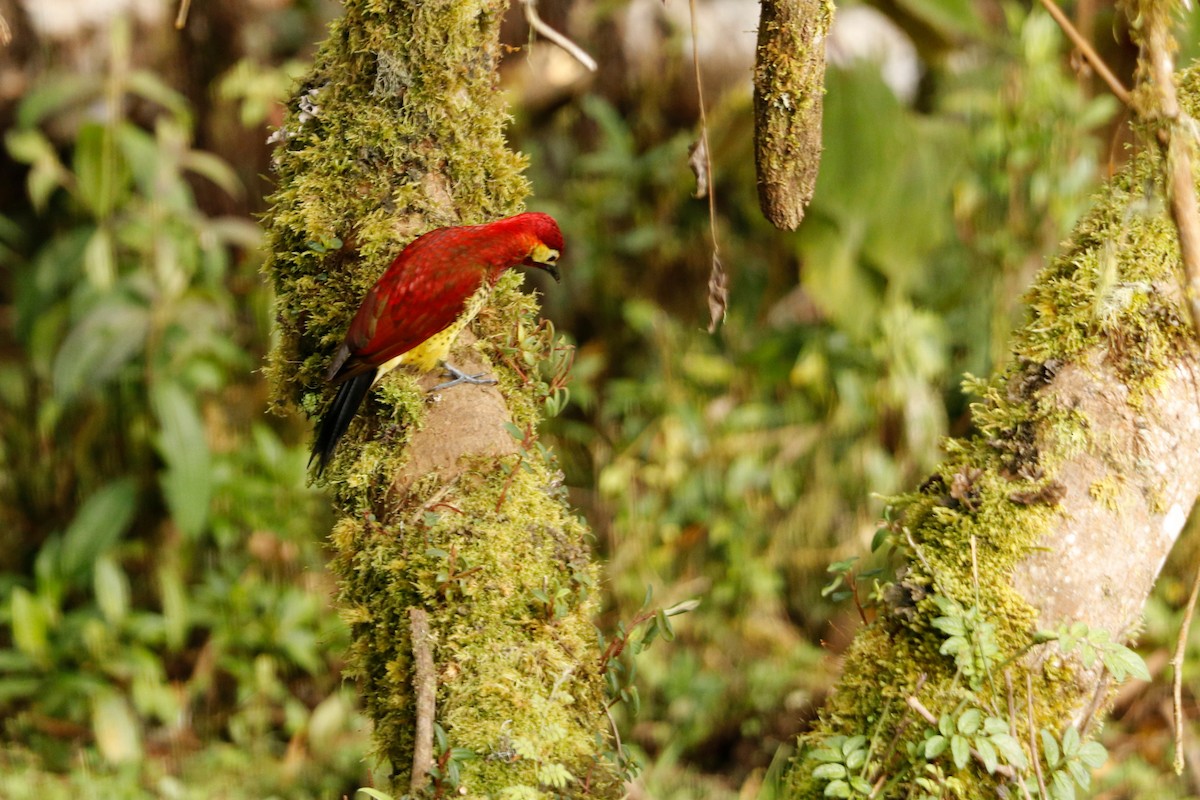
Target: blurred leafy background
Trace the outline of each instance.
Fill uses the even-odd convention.
[[[531,156],[532,207],[556,214],[568,235],[567,281],[546,291],[545,313],[578,344],[570,408],[546,426],[606,567],[604,631],[632,618],[650,589],[663,606],[698,597],[700,606],[675,622],[676,635],[627,663],[637,700],[617,707],[623,740],[637,748],[644,768],[634,797],[753,798],[776,751],[811,719],[838,670],[838,655],[858,624],[853,607],[822,592],[830,563],[866,553],[884,496],[916,484],[939,457],[938,438],[968,427],[961,374],[987,374],[1002,358],[1023,287],[1084,209],[1099,180],[1124,158],[1127,135],[1119,110],[1080,66],[1049,17],[1026,3],[911,0],[843,7],[830,52],[823,163],[814,202],[799,232],[778,233],[757,213],[748,71],[758,6],[753,0],[698,2],[721,251],[733,279],[729,318],[716,335],[704,333],[709,221],[686,161],[697,118],[686,3],[546,0],[540,13],[599,58],[601,71],[589,78],[551,47],[532,41],[517,9],[506,26],[514,145]],[[336,5],[328,0],[221,0],[195,5],[182,32],[173,30],[174,2],[0,1],[14,40],[0,51],[0,182],[0,632],[0,798],[333,798],[374,782],[364,756],[368,731],[338,670],[347,635],[334,607],[322,540],[332,520],[319,492],[306,485],[307,422],[269,416],[257,367],[271,337],[271,298],[256,271],[261,258],[254,216],[269,185],[269,128]],[[1189,797],[1200,793],[1196,772],[1169,778],[1168,688],[1158,682],[1120,694],[1096,797]],[[1185,599],[1191,547],[1170,564],[1147,614],[1143,654],[1161,676]],[[1066,6],[1114,65],[1128,72],[1132,54],[1109,1]],[[1195,14],[1179,23],[1185,64],[1196,44]]]

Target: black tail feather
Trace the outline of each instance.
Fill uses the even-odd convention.
[[[351,378],[341,384],[337,394],[320,421],[309,462],[310,467],[315,458],[317,462],[316,476],[321,476],[333,454],[339,441],[344,434],[376,378],[376,371],[372,370]]]

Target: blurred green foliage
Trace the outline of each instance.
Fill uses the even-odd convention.
[[[553,208],[570,232],[571,298],[546,297],[550,312],[581,339],[572,414],[553,423],[572,484],[596,488],[579,496],[606,550],[614,618],[631,619],[649,584],[667,604],[697,597],[701,606],[678,621],[676,642],[638,656],[640,715],[626,720],[627,738],[666,764],[689,760],[739,785],[752,767],[765,768],[777,746],[812,713],[832,668],[821,645],[839,647],[857,624],[852,609],[835,609],[819,594],[829,562],[868,550],[883,496],[918,483],[939,458],[938,441],[966,413],[957,382],[965,371],[986,374],[1001,357],[1018,290],[1079,216],[1096,181],[1102,145],[1092,134],[1116,112],[1111,99],[1087,97],[1063,62],[1063,38],[1048,16],[1006,4],[1004,35],[984,35],[978,18],[971,23],[973,57],[931,64],[919,110],[902,105],[870,62],[828,71],[822,164],[813,203],[796,235],[778,233],[757,216],[748,96],[727,94],[710,112],[720,251],[733,276],[731,314],[716,337],[701,333],[709,252],[705,204],[692,199],[686,149],[695,133],[647,123],[661,97],[642,98],[626,113],[594,96],[556,112],[547,131],[528,131],[538,206]]]
[[[733,277],[730,317],[716,336],[704,334],[709,222],[686,161],[695,130],[666,114],[673,86],[635,97],[585,95],[515,129],[516,146],[530,154],[536,207],[556,214],[569,238],[565,282],[545,292],[546,313],[579,343],[569,408],[547,426],[607,564],[605,633],[634,618],[650,586],[664,606],[699,598],[698,608],[673,620],[675,636],[622,663],[620,679],[640,702],[614,706],[624,742],[642,753],[645,793],[662,799],[751,797],[774,752],[814,713],[858,616],[820,593],[829,563],[867,552],[883,496],[915,485],[938,458],[938,437],[967,423],[959,375],[987,373],[1000,358],[1022,288],[1082,211],[1107,157],[1114,102],[1080,90],[1053,22],[1021,4],[899,2],[928,61],[917,108],[899,103],[869,64],[829,72],[824,158],[814,203],[797,234],[777,233],[757,213],[748,92],[726,94],[709,108],[721,254]],[[5,322],[0,347],[0,797],[335,797],[363,783],[365,735],[338,671],[346,640],[322,565],[326,503],[305,487],[304,426],[263,418],[264,392],[255,372],[269,336],[270,302],[255,273],[257,233],[248,218],[213,216],[196,198],[203,192],[237,196],[255,164],[231,165],[194,145],[192,109],[158,77],[128,64],[128,40],[116,35],[108,68],[91,76],[51,69],[24,98],[4,146],[27,169],[26,202],[0,222]],[[1147,752],[1113,725],[1104,740],[1114,758],[1095,782],[1119,797],[1190,796],[1182,782],[1163,789],[1168,739],[1157,733]],[[232,67],[217,90],[248,125],[267,118],[295,64]],[[1171,643],[1188,586],[1171,575],[1149,611],[1145,639],[1153,649]],[[1159,693],[1120,708],[1134,726],[1157,720]]]
[[[560,328],[580,335],[573,416],[553,423],[573,485],[596,487],[580,497],[606,549],[614,617],[629,620],[649,583],[668,603],[698,597],[701,606],[677,622],[678,639],[638,657],[641,715],[625,721],[631,739],[660,765],[645,776],[654,796],[675,796],[669,764],[692,762],[738,785],[750,768],[765,768],[779,743],[812,712],[833,668],[822,648],[851,636],[857,618],[819,596],[829,562],[867,550],[883,496],[917,484],[938,458],[937,441],[966,416],[959,375],[988,372],[1003,355],[1019,292],[1085,208],[1105,146],[1093,136],[1116,112],[1110,97],[1088,98],[1063,61],[1063,38],[1050,18],[1011,3],[1003,7],[1006,29],[993,36],[964,4],[972,55],[931,63],[919,109],[902,105],[870,62],[828,71],[822,164],[814,200],[797,235],[780,234],[757,216],[748,96],[726,95],[710,112],[721,254],[732,273],[731,315],[715,338],[701,333],[709,248],[705,205],[693,199],[685,149],[696,133],[647,123],[661,97],[637,98],[623,113],[595,96],[555,114],[549,131],[528,132],[539,205],[552,207],[571,232],[571,298],[546,298]]]
[[[113,780],[104,797],[140,797],[153,782],[171,780],[146,756],[165,753],[183,756],[216,740],[230,743],[204,755],[222,764],[223,781],[239,771],[252,785],[295,784],[287,796],[330,796],[362,781],[354,776],[365,743],[335,669],[347,635],[333,608],[317,535],[326,517],[320,497],[304,487],[306,448],[284,440],[285,430],[257,418],[265,407],[254,373],[268,326],[269,298],[256,282],[258,229],[245,218],[210,216],[197,205],[194,186],[206,180],[232,196],[243,191],[227,163],[191,145],[193,121],[186,101],[154,75],[131,67],[129,30],[117,25],[105,74],[49,73],[23,100],[4,142],[11,157],[28,166],[28,208],[4,223],[3,264],[12,278],[12,329],[0,365],[0,712],[3,739],[31,748],[7,751],[0,772],[0,796],[69,796],[74,781],[29,777],[39,764],[59,770],[77,761],[76,744],[89,742],[91,781]]]

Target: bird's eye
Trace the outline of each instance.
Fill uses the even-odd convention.
[[[534,244],[529,253],[526,263],[531,266],[535,265],[554,266],[561,255],[559,251],[549,247],[543,243],[539,242]]]

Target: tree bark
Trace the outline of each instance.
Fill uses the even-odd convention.
[[[787,777],[787,797],[818,797],[836,780],[859,779],[880,797],[907,797],[914,787],[935,794],[948,788],[970,797],[992,796],[1004,784],[1010,797],[1023,797],[1020,782],[1058,779],[1040,741],[1042,728],[1064,743],[1071,727],[1086,735],[1108,701],[1123,663],[1117,645],[1135,635],[1145,600],[1200,491],[1200,353],[1183,299],[1178,239],[1164,206],[1161,156],[1150,146],[1106,186],[1059,256],[1043,271],[1027,296],[1028,322],[1014,334],[1013,359],[1001,373],[974,388],[983,398],[973,409],[977,433],[948,443],[949,459],[918,491],[895,500],[888,535],[901,566],[880,594],[879,615],[860,631],[846,656],[844,672],[815,730],[802,737],[803,750]],[[958,723],[971,708],[998,721],[996,741],[1019,743],[1024,756],[988,761],[976,733],[964,737]],[[1194,116],[1200,85],[1196,71],[1181,76],[1181,98]],[[859,746],[854,736],[866,736],[868,755],[848,768],[838,754]],[[929,742],[957,735],[969,745],[959,756]]]
[[[754,76],[755,150],[759,203],[765,217],[780,229],[793,230],[798,227],[814,192],[821,154],[826,38],[834,17],[834,5],[828,0],[763,0],[758,32]]]
[[[353,634],[346,672],[359,680],[365,708],[375,723],[375,753],[390,762],[395,793],[409,791],[415,750],[433,754],[428,786],[440,795],[537,797],[551,790],[579,796],[616,797],[622,788],[613,763],[598,639],[592,624],[598,575],[585,542],[587,527],[570,512],[553,457],[536,445],[536,431],[554,384],[538,367],[552,361],[553,331],[538,323],[536,301],[519,290],[519,273],[503,277],[490,303],[456,345],[451,359],[466,369],[494,373],[498,386],[462,386],[430,395],[437,378],[397,369],[375,389],[326,473],[340,517],[331,536],[343,610]],[[270,254],[266,268],[278,295],[279,338],[268,368],[278,405],[295,404],[313,415],[327,400],[322,375],[362,296],[404,244],[434,226],[480,222],[516,212],[528,190],[521,157],[507,149],[504,137],[507,115],[497,87],[498,29],[506,4],[497,0],[347,0],[345,17],[336,22],[290,104],[273,161],[278,183],[267,219]],[[429,713],[429,677],[416,663],[433,652],[436,720],[422,729],[445,732],[434,741],[415,742],[418,717]],[[410,610],[421,609],[429,625],[414,654]]]

